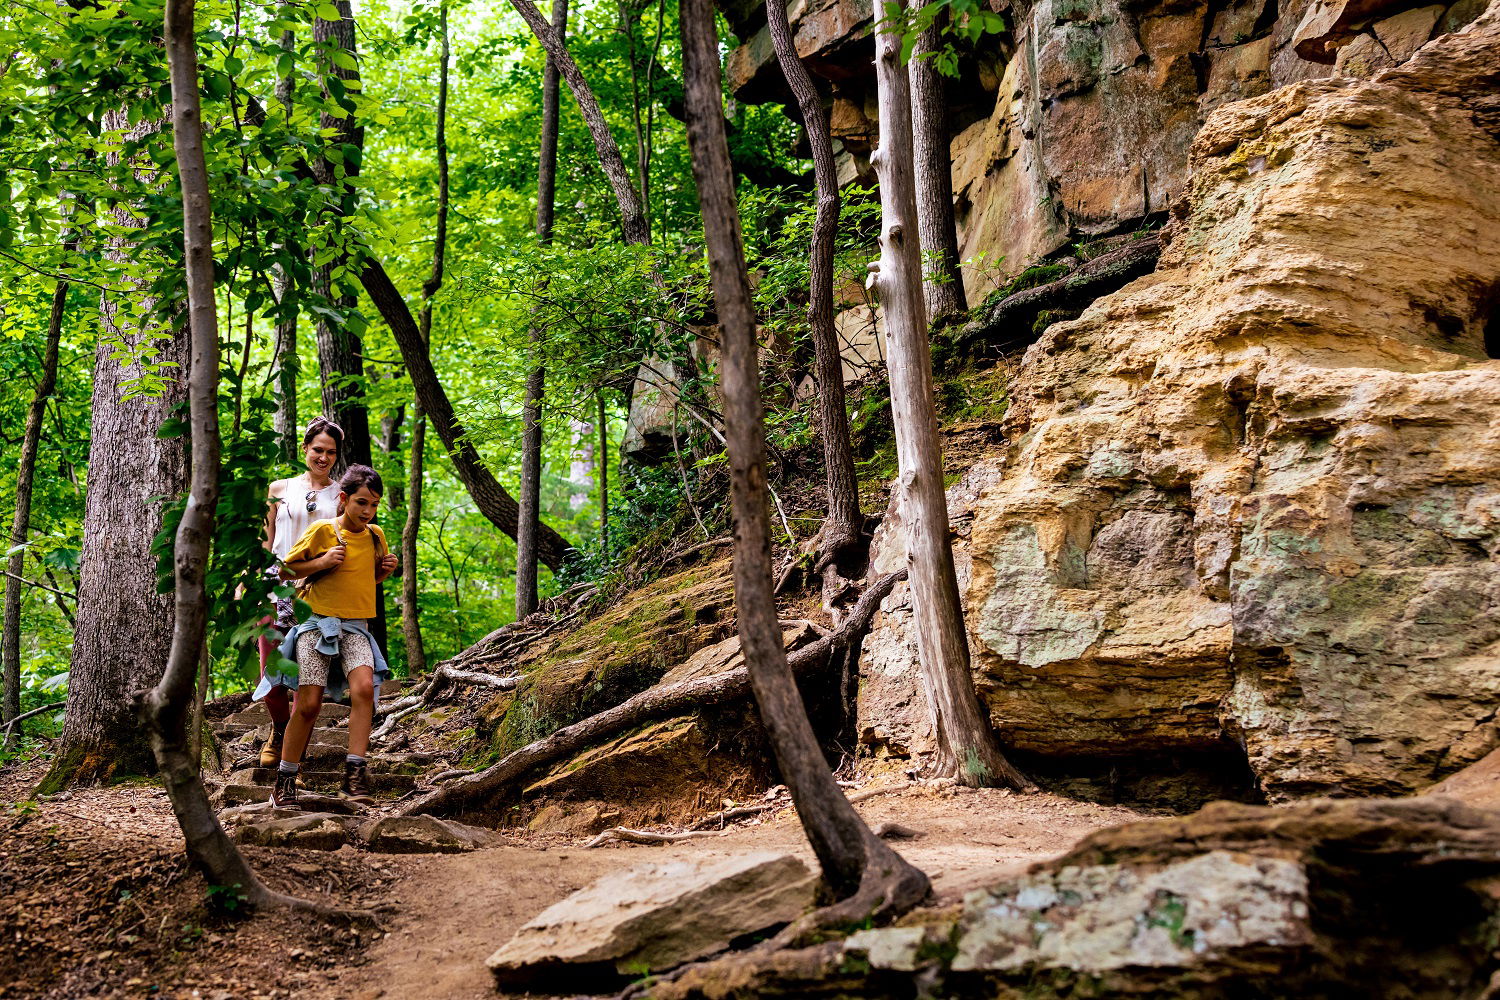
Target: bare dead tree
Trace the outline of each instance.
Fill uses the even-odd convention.
[[[517,538],[517,550],[515,606],[517,619],[528,617],[537,607],[537,585],[536,534],[539,523],[542,434],[540,414],[545,381],[545,368],[539,362],[528,375],[524,398],[520,501],[520,531]],[[554,219],[560,110],[559,73],[556,60],[549,54],[544,65],[542,115],[538,171],[538,198],[535,229],[540,244],[551,243]],[[565,39],[568,11],[567,0],[553,0],[552,29],[560,41]],[[532,345],[540,345],[542,331],[534,322],[528,330]]]
[[[827,480],[828,514],[819,540],[820,554],[815,568],[822,570],[833,565],[845,552],[860,545],[863,527],[844,390],[842,358],[834,325],[834,254],[841,204],[828,115],[816,86],[797,53],[788,19],[786,0],[766,0],[769,31],[785,77],[797,101],[813,156],[817,203],[810,252],[809,323],[814,346],[818,387],[818,405]]]
[[[951,548],[943,476],[941,442],[938,433],[917,234],[908,75],[900,61],[901,33],[891,17],[877,24],[876,63],[881,128],[880,145],[871,159],[879,178],[882,206],[881,259],[874,279],[886,319],[888,368],[899,469],[897,488],[907,531],[907,549],[921,673],[938,740],[938,771],[973,787],[1002,783],[1022,788],[1030,783],[1004,758],[973,685],[967,640]]]
[[[840,790],[819,747],[787,661],[773,591],[765,461],[764,416],[759,384],[759,351],[722,108],[717,37],[711,0],[681,0],[680,7],[688,127],[694,176],[700,196],[715,301],[722,332],[721,374],[735,531],[734,574],[738,629],[752,689],[778,764],[827,883],[843,901],[839,912],[857,918],[888,915],[916,904],[929,890],[928,878],[874,836]]]

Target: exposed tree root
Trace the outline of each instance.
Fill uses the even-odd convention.
[[[601,832],[585,844],[585,848],[596,848],[608,843],[620,841],[639,844],[656,845],[680,842],[691,839],[720,836],[720,831],[689,830],[663,833],[644,831],[623,827],[614,827]]]
[[[701,708],[750,695],[748,669],[740,668],[662,688],[651,688],[619,704],[509,754],[490,767],[421,796],[398,809],[400,815],[448,813],[478,804],[497,794],[529,772],[648,721],[691,713]],[[871,585],[860,598],[838,630],[788,655],[788,662],[794,671],[806,671],[827,664],[835,652],[849,647],[861,640],[881,602],[904,572],[887,576]]]

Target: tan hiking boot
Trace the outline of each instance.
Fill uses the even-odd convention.
[[[299,808],[297,800],[297,774],[282,774],[278,773],[269,800],[273,807],[294,809]]]
[[[367,765],[350,762],[345,763],[345,775],[341,785],[340,793],[342,797],[358,802],[367,804],[373,802],[373,798],[370,780],[368,774]]]
[[[284,737],[284,730],[278,733],[273,725],[272,733],[260,752],[259,763],[261,767],[275,767],[280,763]]]

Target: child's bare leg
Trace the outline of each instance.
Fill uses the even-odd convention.
[[[324,690],[323,686],[303,685],[297,689],[294,709],[284,739],[281,760],[286,763],[299,764],[308,744],[322,704]]]
[[[348,755],[362,758],[366,756],[373,723],[374,693],[372,668],[365,666],[352,669],[347,675],[351,707],[348,723],[349,742]]]

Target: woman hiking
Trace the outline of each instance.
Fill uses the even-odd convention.
[[[389,673],[383,654],[366,625],[376,613],[377,586],[397,568],[398,558],[390,552],[381,529],[373,523],[384,490],[380,475],[368,466],[356,465],[349,468],[340,482],[339,517],[313,522],[287,553],[286,568],[294,577],[306,580],[298,594],[311,608],[312,616],[291,629],[281,647],[282,655],[298,663],[295,708],[284,739],[271,801],[276,806],[295,807],[299,767],[327,690],[337,699],[347,689],[350,706],[345,772],[340,791],[346,797],[367,802],[371,793],[366,760],[376,692]]]
[[[338,463],[344,432],[338,424],[321,415],[310,422],[301,440],[305,469],[301,475],[272,482],[269,490],[270,504],[265,527],[265,546],[277,557],[281,581],[300,586],[302,582],[288,575],[284,562],[293,545],[314,521],[335,518],[338,510],[339,487],[331,476]],[[275,767],[279,763],[284,736],[291,713],[289,687],[275,679],[281,671],[275,669],[268,677],[267,664],[287,630],[296,625],[293,597],[279,597],[274,599],[274,616],[264,620],[262,624],[272,623],[281,634],[273,637],[264,635],[258,640],[261,680],[252,698],[265,701],[272,723],[272,732],[259,754],[260,767]]]

